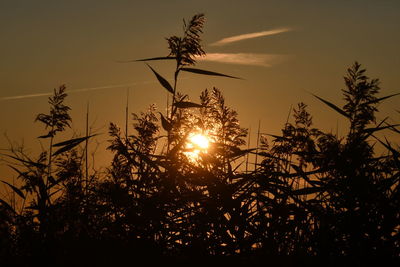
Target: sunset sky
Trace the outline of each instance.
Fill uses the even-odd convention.
[[[107,139],[107,125],[111,120],[122,126],[124,119],[127,87],[130,91],[129,104],[131,112],[143,111],[154,102],[161,112],[165,111],[167,93],[157,82],[149,69],[142,62],[124,63],[120,61],[167,55],[168,51],[165,37],[182,34],[182,18],[190,19],[195,13],[204,13],[206,17],[203,39],[204,50],[209,54],[196,67],[245,78],[241,80],[183,74],[178,90],[189,95],[193,101],[198,100],[199,93],[206,88],[218,87],[223,91],[228,105],[237,110],[243,127],[251,127],[253,136],[261,119],[262,132],[278,134],[287,117],[290,106],[302,101],[308,104],[316,126],[328,130],[338,131],[343,134],[346,124],[336,113],[312,97],[310,93],[316,94],[341,106],[343,102],[340,89],[344,88],[343,77],[347,67],[357,60],[366,68],[368,76],[381,79],[381,96],[400,92],[400,33],[400,1],[394,0],[310,1],[227,0],[115,1],[88,0],[84,1],[21,1],[1,0],[0,5],[1,58],[0,63],[0,149],[9,147],[5,133],[13,141],[23,142],[33,151],[39,147],[37,136],[44,134],[41,125],[33,123],[36,114],[48,112],[47,94],[60,85],[66,83],[68,95],[67,104],[72,108],[73,130],[68,132],[69,138],[74,133],[83,135],[86,103],[90,105],[90,123],[97,132],[102,133],[101,142]],[[400,114],[394,111],[400,109],[400,98],[394,98],[381,105],[382,112],[377,118],[391,117],[391,122],[400,121]],[[152,62],[151,66],[166,78],[173,79],[174,64],[169,62]]]

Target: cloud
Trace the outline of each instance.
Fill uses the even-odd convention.
[[[276,29],[270,30],[244,34],[240,35],[233,36],[222,39],[214,43],[210,44],[212,46],[222,46],[227,44],[244,40],[251,39],[259,37],[273,35],[285,32],[291,31],[293,29],[289,28],[278,28]]]
[[[269,67],[273,65],[281,62],[287,59],[288,57],[287,55],[267,54],[242,53],[241,53],[207,53],[205,57],[200,57],[196,60],[203,61],[216,62],[232,64],[248,65],[259,66]]]
[[[104,89],[121,88],[143,84],[152,83],[155,81],[142,81],[144,82],[139,82],[124,84],[110,85],[98,87],[85,88],[73,89],[67,90],[67,93],[76,93],[90,91],[100,90]],[[23,99],[30,98],[45,96],[49,96],[53,95],[53,92],[47,92],[49,93],[45,93],[31,94],[14,96],[2,97],[1,96],[0,101],[13,100]]]

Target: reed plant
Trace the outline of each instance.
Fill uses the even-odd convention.
[[[357,62],[347,69],[343,93],[345,104],[341,107],[317,95],[316,99],[349,121],[349,128],[344,137],[315,128],[306,104],[300,103],[292,110],[293,116],[284,124],[280,135],[262,134],[256,148],[246,147],[247,130],[240,126],[237,112],[228,106],[221,89],[213,88],[204,90],[197,101],[179,90],[179,76],[182,72],[235,79],[239,77],[196,68],[196,58],[205,55],[200,39],[205,21],[203,14],[199,14],[184,22],[183,35],[168,37],[169,55],[136,60],[145,62],[163,89],[167,90],[169,97],[166,113],[159,112],[153,104],[144,113],[132,114],[131,129],[125,126],[125,133],[114,122],[109,125],[109,150],[114,156],[105,173],[88,175],[87,170],[87,142],[85,149],[78,146],[94,136],[88,134],[56,143],[56,134],[65,131],[70,125],[69,107],[64,104],[66,96],[64,85],[57,89],[49,100],[50,114],[39,114],[35,120],[43,123],[47,131],[40,139],[48,140],[48,148],[36,157],[29,156],[22,148],[11,147],[8,153],[2,154],[17,175],[19,183],[13,184],[3,181],[13,195],[19,199],[18,204],[7,199],[0,199],[0,263],[7,265],[28,266],[33,264],[69,266],[156,264],[226,264],[287,266],[318,265],[350,265],[361,266],[382,261],[395,266],[400,256],[400,171],[399,146],[378,134],[389,130],[398,135],[397,125],[389,124],[386,119],[377,122],[378,105],[397,94],[380,97],[379,80],[367,78],[365,69]],[[172,61],[176,62],[171,83],[148,64],[154,61]],[[201,149],[190,143],[194,134],[207,135],[207,147]],[[246,168],[250,153],[258,158],[252,170]],[[382,154],[374,148],[381,145]]]

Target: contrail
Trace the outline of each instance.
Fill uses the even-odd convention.
[[[120,88],[130,86],[145,84],[151,83],[155,83],[155,81],[142,81],[144,82],[139,82],[123,84],[110,85],[106,86],[87,88],[71,89],[66,92],[70,93],[74,93],[90,91],[106,89],[115,88]],[[0,98],[0,101],[13,100],[31,98],[45,96],[49,96],[53,95],[53,91],[48,93],[29,94],[25,95],[12,96],[4,97]]]
[[[210,44],[212,46],[222,46],[231,43],[248,39],[250,39],[265,36],[273,35],[285,32],[291,31],[293,29],[289,28],[279,28],[271,30],[270,30],[252,33],[250,33],[239,35],[228,37],[220,40],[214,43]]]
[[[223,63],[233,64],[248,65],[259,66],[270,67],[274,64],[280,63],[290,57],[286,55],[268,54],[242,53],[209,53],[204,57],[198,57],[197,60],[202,61],[218,62]]]

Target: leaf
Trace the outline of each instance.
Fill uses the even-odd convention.
[[[233,157],[240,157],[253,151],[257,149],[253,148],[251,149],[246,149],[242,150],[240,149],[233,151],[233,153],[228,156]]]
[[[183,137],[178,143],[178,144],[174,145],[176,146],[172,148],[169,152],[167,156],[168,158],[172,158],[175,157],[176,153],[184,146],[186,141],[189,134],[190,133],[186,133]]]
[[[175,104],[173,105],[179,108],[200,108],[204,107],[203,105],[187,101],[182,101],[180,102],[173,103]]]
[[[363,130],[364,132],[368,133],[372,133],[383,130],[388,128],[392,128],[398,130],[395,128],[394,127],[400,126],[400,124],[396,124],[394,125],[389,125],[381,127],[367,128]]]
[[[389,126],[390,130],[392,130],[392,131],[400,134],[400,130],[397,129],[393,127],[391,127],[391,125],[385,122],[386,125]]]
[[[147,64],[147,65],[153,72],[162,86],[168,91],[173,94],[174,92],[173,88],[172,87],[169,82],[155,71],[151,66]]]
[[[38,168],[46,168],[46,165],[45,165],[41,163],[35,162],[28,160],[24,160],[17,157],[5,154],[2,155],[4,155],[19,161],[23,163],[24,163],[34,166]]]
[[[350,116],[344,111],[342,109],[331,103],[313,94],[311,94],[315,97],[333,109],[342,115],[348,118],[350,118]]]
[[[270,134],[265,134],[267,135],[275,138],[277,140],[275,141],[279,141],[283,140],[286,141],[290,141],[292,140],[283,136],[281,136]]]
[[[389,141],[385,138],[386,142],[387,143],[382,142],[380,139],[373,135],[372,135],[374,138],[384,146],[390,151],[391,151],[394,157],[400,157],[400,153],[391,146]]]
[[[176,57],[172,57],[168,56],[166,57],[157,57],[141,59],[133,60],[122,61],[118,61],[116,62],[122,63],[137,62],[150,61],[165,60],[169,60],[176,59]]]
[[[373,100],[369,101],[370,102],[364,103],[367,105],[380,102],[380,101],[390,98],[394,96],[400,95],[400,93],[395,93],[397,94],[394,94],[386,96]]]
[[[85,140],[97,135],[98,134],[93,134],[95,135],[91,135],[86,137],[86,136],[84,137],[76,138],[61,142],[54,144],[53,143],[53,147],[65,146],[66,145],[73,144],[77,143],[78,144],[84,141],[85,141]]]
[[[238,79],[243,79],[238,77],[228,75],[215,72],[200,69],[190,68],[181,68],[180,70],[197,74],[208,75],[215,76],[219,76],[231,78]]]
[[[25,197],[23,193],[20,189],[9,183],[5,181],[2,180],[0,181],[6,184],[16,193],[22,198],[25,199]]]
[[[82,142],[92,137],[98,135],[96,134],[88,136],[77,138],[76,138],[61,142],[53,145],[53,147],[57,147],[64,146],[60,148],[55,152],[53,154],[53,156],[55,156],[59,154],[67,151],[73,148],[78,145]]]
[[[43,135],[36,138],[42,138],[43,139],[48,138],[52,136],[52,134],[50,131],[47,135]]]
[[[170,122],[165,118],[161,112],[159,112],[159,113],[161,117],[161,123],[164,130],[168,132],[172,129],[172,126]]]
[[[11,165],[8,165],[7,163],[8,168],[9,167],[19,174],[18,178],[21,177],[25,178],[26,179],[30,176],[26,175],[27,174],[19,170],[15,167]]]
[[[55,156],[58,155],[64,152],[68,152],[66,151],[70,150],[79,144],[80,143],[74,143],[70,144],[60,148],[51,155]]]

